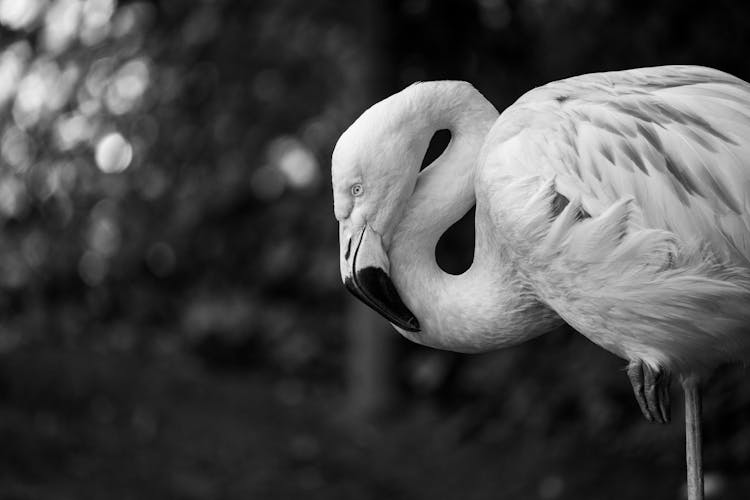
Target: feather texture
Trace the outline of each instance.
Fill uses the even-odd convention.
[[[531,90],[503,113],[488,136],[477,182],[488,182],[487,192],[493,193],[493,224],[505,236],[516,266],[542,300],[592,341],[627,359],[640,359],[690,374],[729,359],[747,359],[750,354],[750,84],[725,73],[703,67],[672,66],[578,76]],[[514,204],[513,200],[529,197],[535,188],[544,193],[553,178],[556,192],[572,200],[555,219],[548,210],[546,227],[539,227],[544,218],[527,211],[544,211],[544,202]],[[574,216],[579,204],[593,217],[582,221]]]
[[[745,259],[750,259],[750,100],[750,84],[724,73],[703,67],[671,66],[619,72],[585,75],[553,83],[529,92],[503,113],[487,139],[489,154],[484,168],[499,168],[507,174],[519,176],[533,174],[555,178],[559,192],[570,199],[578,197],[586,211],[598,214],[623,197],[632,197],[650,227],[669,229],[687,241],[699,237],[708,242],[716,253],[733,256],[738,252]],[[562,104],[554,97],[567,96]]]
[[[534,216],[524,212],[546,206],[537,193],[548,192],[548,182],[536,176],[510,182],[496,192],[505,199],[522,198],[541,186],[532,197],[533,203],[497,206],[494,219],[497,229],[508,237],[514,263],[540,299],[561,315],[564,320],[599,345],[627,359],[640,359],[654,366],[666,367],[681,373],[698,373],[723,361],[746,359],[750,350],[750,269],[714,254],[708,246],[685,243],[674,232],[643,227],[641,214],[630,197],[618,200],[597,216],[584,220],[575,217],[577,204],[571,201],[557,218]]]

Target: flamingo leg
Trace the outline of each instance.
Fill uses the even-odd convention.
[[[688,500],[704,500],[704,493],[702,454],[701,410],[702,402],[698,381],[694,378],[688,378],[682,381],[685,398],[686,451],[687,477],[687,484]]]
[[[634,360],[629,364],[627,372],[633,389],[636,400],[645,418],[650,422],[665,423],[670,423],[670,394],[669,390],[671,379],[669,372],[661,369],[654,369],[640,360]]]

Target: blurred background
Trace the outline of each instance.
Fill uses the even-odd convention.
[[[329,184],[330,154],[338,136],[367,106],[416,80],[468,79],[501,110],[527,90],[552,80],[587,72],[672,63],[709,65],[750,80],[750,3],[725,0],[402,0],[302,1],[285,0],[123,1],[111,0],[0,0],[0,499],[435,499],[598,499],[683,498],[684,453],[681,399],[676,386],[672,425],[649,425],[641,417],[623,369],[625,363],[565,329],[516,348],[487,355],[463,356],[412,346],[345,293],[339,278],[337,233]],[[706,390],[706,461],[708,498],[744,499],[750,487],[750,393],[742,366],[717,372]],[[472,223],[469,216],[440,240],[439,259],[444,268],[459,271],[471,262]],[[426,161],[438,154],[446,139],[436,136]]]

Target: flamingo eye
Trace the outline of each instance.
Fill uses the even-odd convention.
[[[363,194],[364,190],[364,189],[361,183],[356,183],[351,186],[351,192],[352,196],[357,197],[361,196]]]

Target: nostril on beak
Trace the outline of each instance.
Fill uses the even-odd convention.
[[[347,248],[345,254],[345,260],[348,260],[350,255],[352,240],[352,238],[350,237],[347,244]]]

